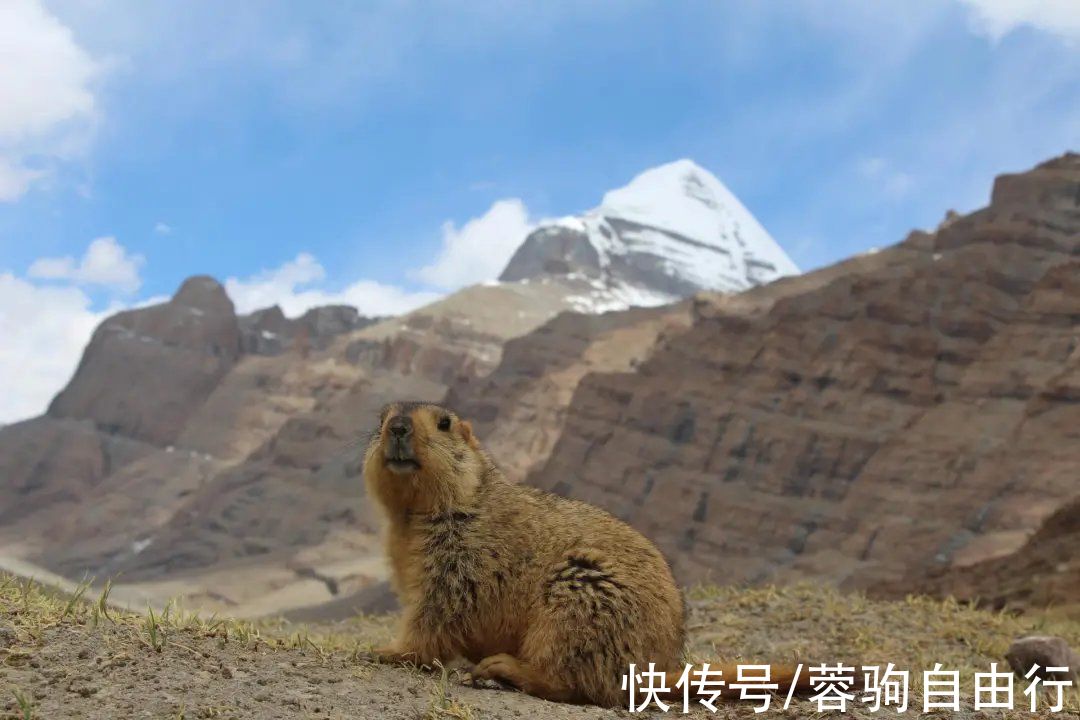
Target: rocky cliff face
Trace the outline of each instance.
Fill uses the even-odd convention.
[[[1080,618],[1080,555],[1076,552],[1080,544],[1080,496],[1050,515],[1023,546],[1015,552],[968,565],[939,568],[926,577],[905,578],[882,588],[876,594],[888,597],[914,591],[940,596],[950,596],[997,610],[1019,611],[1052,607],[1058,612]]]
[[[689,302],[658,308],[643,308],[601,315],[564,313],[530,333],[507,343],[499,366],[481,378],[463,378],[450,387],[445,402],[463,416],[469,418],[487,450],[497,459],[503,472],[512,480],[519,481],[547,458],[562,430],[566,409],[578,384],[588,373],[630,370],[647,357],[660,337],[685,327],[689,320]]]
[[[689,330],[666,338],[649,359],[631,372],[590,374],[579,384],[564,420],[564,429],[548,461],[527,478],[532,484],[609,508],[659,541],[684,581],[758,582],[808,577],[858,587],[1015,551],[1042,521],[1075,495],[1080,446],[1080,339],[1076,334],[1080,316],[1080,156],[1071,153],[1028,172],[997,180],[990,207],[946,224],[935,233],[916,233],[898,246],[824,271],[750,291],[730,302],[700,303]]]
[[[152,447],[140,442],[99,432],[91,421],[42,417],[6,426],[0,433],[0,453],[4,466],[4,482],[0,484],[0,528],[7,527],[44,508],[63,506],[70,509],[93,494],[104,478],[116,470],[152,453]]]
[[[189,278],[169,302],[112,316],[96,330],[72,381],[54,400],[47,413],[52,417],[90,419],[103,431],[157,444],[173,442],[191,413],[201,405],[240,356],[240,334],[233,306],[221,286],[208,277]]]
[[[358,470],[366,435],[383,403],[403,397],[442,399],[450,383],[475,381],[497,367],[506,340],[528,332],[569,307],[567,285],[554,281],[473,286],[406,316],[376,321],[360,317],[350,308],[317,308],[296,319],[286,318],[276,307],[237,318],[219,285],[206,277],[189,280],[169,303],[121,314],[105,321],[88,347],[80,371],[47,416],[0,429],[0,564],[6,552],[71,577],[120,575],[141,594],[183,595],[193,604],[250,615],[347,597],[382,577],[374,520],[365,505]]]
[[[379,318],[368,318],[361,316],[355,308],[348,306],[327,306],[312,308],[299,318],[288,319],[277,305],[239,318],[242,351],[247,354],[277,355],[295,347],[297,352],[308,353],[313,348],[324,350],[333,338],[339,335],[361,329],[377,322]]]
[[[565,307],[566,288],[549,284],[474,286],[399,318],[392,318],[335,336],[327,343],[310,343],[279,355],[245,358],[216,388],[181,436],[183,447],[226,463],[155,532],[153,545],[115,565],[130,579],[151,580],[247,559],[277,558],[324,545],[335,562],[352,552],[352,563],[371,560],[376,522],[363,497],[359,464],[368,434],[383,404],[406,397],[442,399],[453,382],[469,384],[495,369],[508,338],[528,332]],[[71,558],[51,557],[49,562],[69,572],[87,560],[82,555]],[[339,589],[363,583],[351,569],[340,571]]]

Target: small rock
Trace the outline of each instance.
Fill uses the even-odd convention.
[[[1072,679],[1074,683],[1080,680],[1080,656],[1070,648],[1063,638],[1049,636],[1028,636],[1014,641],[1004,656],[1015,674],[1024,677],[1034,665],[1040,666],[1036,676],[1042,679]],[[1066,667],[1070,670],[1065,673],[1046,673],[1046,667]]]

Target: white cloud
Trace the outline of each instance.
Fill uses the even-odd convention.
[[[0,155],[0,202],[10,202],[18,199],[27,191],[32,183],[46,174],[39,170],[31,170],[11,161]]]
[[[95,102],[90,87],[98,69],[94,61],[76,44],[70,30],[49,13],[38,0],[4,0],[0,5],[0,202],[10,202],[18,199],[37,181],[48,176],[48,166],[58,160],[66,159],[81,152],[86,139],[87,127],[93,125]]]
[[[5,339],[0,345],[0,422],[9,422],[34,416],[43,412],[51,398],[69,380],[94,329],[101,320],[116,308],[98,313],[91,310],[91,300],[81,289],[69,286],[36,285],[9,272],[0,273],[0,336]]]
[[[879,157],[865,157],[856,162],[856,170],[863,179],[875,184],[880,188],[884,195],[891,199],[900,199],[907,195],[912,188],[914,183],[912,176],[905,172],[898,170],[886,159]]]
[[[430,292],[411,292],[398,287],[371,281],[357,281],[338,291],[328,291],[311,286],[325,279],[325,270],[315,257],[307,253],[301,253],[293,260],[245,279],[230,277],[225,282],[226,290],[236,306],[238,313],[245,313],[278,304],[286,315],[294,317],[315,306],[341,304],[354,306],[365,316],[379,316],[403,313],[434,301],[440,295]]]
[[[415,273],[417,278],[435,287],[454,289],[497,277],[505,267],[510,258],[532,228],[526,207],[520,199],[504,199],[495,202],[483,216],[469,220],[459,229],[449,220],[442,226],[443,246],[439,255],[432,264],[422,268]]]
[[[173,231],[173,227],[170,225],[162,221],[158,221],[154,226],[153,230],[155,234],[164,235],[170,235]]]
[[[407,290],[398,286],[365,280],[357,281],[338,291],[328,291],[317,286],[326,279],[325,269],[312,254],[300,253],[292,260],[244,279],[229,277],[224,286],[241,314],[278,304],[288,316],[296,317],[312,307],[331,304],[351,305],[367,316],[400,314],[437,300],[443,292]],[[449,220],[442,227],[442,248],[434,263],[409,273],[416,279],[444,292],[497,277],[532,227],[525,205],[518,199],[504,199],[494,203],[484,215],[468,221],[459,229]]]
[[[883,157],[865,157],[860,159],[857,165],[858,172],[863,176],[869,178],[878,176],[885,169],[887,164]]]
[[[0,424],[41,414],[50,400],[71,377],[95,328],[105,317],[126,308],[151,303],[145,300],[134,305],[114,300],[105,310],[94,311],[92,298],[80,285],[103,286],[112,290],[134,291],[140,286],[139,271],[143,258],[129,255],[113,237],[92,240],[80,261],[70,257],[39,259],[32,264],[25,278],[8,271],[0,272],[0,388]],[[48,280],[44,283],[35,283],[32,279]]]
[[[1073,40],[1080,40],[1080,11],[1076,0],[960,0],[973,12],[975,29],[996,41],[1021,26],[1029,26]]]
[[[38,259],[32,264],[27,273],[30,278],[71,281],[78,284],[102,286],[126,292],[133,292],[141,286],[139,270],[144,262],[143,256],[129,254],[113,237],[102,237],[92,241],[81,259],[77,261],[72,256]]]

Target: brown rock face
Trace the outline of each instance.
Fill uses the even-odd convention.
[[[336,336],[361,329],[375,323],[378,319],[361,316],[356,309],[348,306],[323,306],[310,309],[301,318],[288,319],[277,305],[238,318],[244,354],[263,355],[278,355],[291,349],[301,353],[311,352],[312,348],[325,349]]]
[[[216,301],[215,285],[195,279],[169,304],[111,318],[101,327],[78,376],[56,402],[56,414],[86,414],[86,421],[50,416],[0,430],[0,508],[14,508],[0,519],[0,564],[5,552],[70,577],[117,575],[146,592],[186,596],[194,604],[209,603],[214,609],[255,614],[355,596],[382,576],[374,524],[365,507],[358,469],[367,434],[382,404],[405,396],[441,400],[451,382],[475,380],[497,366],[505,340],[528,332],[568,306],[568,289],[551,282],[472,287],[403,317],[372,322],[348,308],[325,307],[291,320],[274,308],[235,319],[230,306]],[[125,437],[146,430],[149,414],[184,389],[188,403],[152,434],[153,444]],[[215,370],[193,378],[189,370],[199,348],[223,347],[223,336],[240,350],[194,366]],[[180,384],[160,390],[147,382],[168,385],[171,371]],[[125,393],[124,372],[136,381]],[[116,413],[132,405],[135,414]],[[113,342],[113,333],[131,343]]]
[[[561,296],[550,297],[542,287],[473,287],[407,315],[335,335],[329,343],[314,343],[272,356],[245,356],[195,414],[179,439],[183,446],[231,463],[212,474],[154,534],[154,544],[109,566],[129,579],[150,580],[242,561],[281,563],[301,550],[329,543],[333,554],[359,554],[347,544],[374,538],[376,522],[365,506],[358,464],[381,405],[405,397],[441,400],[452,380],[473,380],[495,368],[504,344],[513,333],[530,331],[560,309]],[[72,557],[62,550],[48,561],[69,573],[94,561],[83,553]]]
[[[1080,156],[1071,153],[1023,174],[998,179],[990,207],[952,221],[933,234],[915,233],[899,246],[800,278],[781,281],[715,305],[701,304],[689,330],[669,337],[633,372],[589,374],[576,389],[560,437],[547,463],[528,477],[529,483],[608,508],[658,540],[684,581],[757,582],[811,577],[858,588],[1014,551],[1041,521],[1075,495],[1080,455],[1080,337]]]
[[[996,609],[1023,610],[1052,607],[1057,611],[1080,618],[1080,556],[1076,553],[1080,543],[1080,497],[1067,503],[1045,520],[1034,535],[1016,552],[961,567],[940,568],[926,578],[907,578],[884,589],[885,594],[897,594],[905,586],[929,594],[954,597]]]
[[[51,403],[48,415],[92,420],[100,430],[163,446],[175,440],[191,413],[202,404],[240,356],[240,335],[232,303],[219,283],[204,276],[188,279],[171,300],[163,304],[124,312],[109,318],[95,331],[72,381]]]
[[[108,475],[153,452],[154,448],[125,438],[106,436],[96,430],[91,422],[41,417],[4,427],[0,435],[0,456],[4,462],[4,482],[0,484],[0,528],[7,529],[43,507],[66,505],[69,509],[95,493],[99,485]],[[19,533],[11,533],[12,539],[19,539]]]
[[[578,382],[589,372],[629,370],[646,358],[662,332],[674,332],[685,327],[689,320],[689,302],[672,306],[594,315],[563,313],[531,333],[506,343],[499,367],[480,379],[466,377],[450,387],[445,403],[470,420],[486,448],[498,460],[503,471],[511,479],[519,481],[548,457],[562,429],[566,410]]]

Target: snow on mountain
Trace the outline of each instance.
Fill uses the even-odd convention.
[[[543,222],[532,232],[511,259],[500,280],[517,281],[559,275],[581,287],[581,295],[570,299],[579,310],[597,312],[632,306],[665,304],[702,290],[741,291],[800,271],[745,207],[716,177],[691,161],[684,159],[647,170],[619,189],[608,192],[599,207],[580,215]]]

